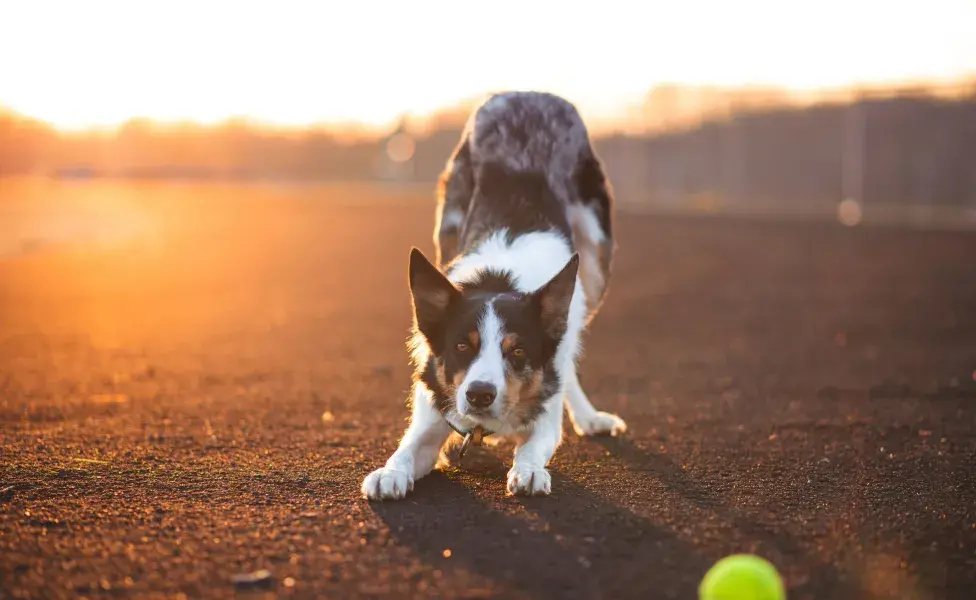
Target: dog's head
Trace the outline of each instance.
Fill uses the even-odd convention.
[[[569,309],[575,288],[579,259],[575,254],[551,280],[534,292],[524,294],[508,291],[504,274],[487,275],[481,282],[457,287],[415,247],[410,253],[409,278],[417,333],[427,345],[426,379],[444,410],[452,409],[474,421],[500,420],[513,424],[526,424],[540,413],[544,401],[557,392],[559,383],[554,364],[557,349],[566,331]]]

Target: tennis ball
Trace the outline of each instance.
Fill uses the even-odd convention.
[[[786,596],[783,582],[775,567],[769,562],[757,556],[744,554],[739,554],[726,557],[718,561],[705,575],[699,587],[699,600],[785,600]]]

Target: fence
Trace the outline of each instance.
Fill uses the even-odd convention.
[[[835,216],[857,223],[862,218],[976,226],[976,86],[948,86],[920,91],[867,93],[796,107],[730,109],[725,117],[706,119],[691,127],[639,136],[617,136],[598,140],[599,149],[622,203],[649,209]]]

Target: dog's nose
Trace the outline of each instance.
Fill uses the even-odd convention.
[[[466,392],[466,396],[469,402],[473,407],[481,409],[489,407],[495,399],[497,392],[496,387],[491,383],[484,381],[475,381],[470,384]]]

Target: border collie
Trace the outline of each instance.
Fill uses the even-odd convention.
[[[606,291],[615,247],[611,233],[613,201],[611,189],[579,113],[571,103],[555,95],[535,92],[512,92],[493,95],[472,114],[439,182],[435,229],[436,267],[416,247],[410,251],[408,277],[414,312],[413,336],[410,343],[415,366],[411,421],[397,449],[383,467],[366,476],[361,489],[367,499],[400,499],[413,489],[414,482],[433,470],[452,431],[463,437],[462,454],[471,440],[480,445],[482,436],[509,437],[516,442],[513,465],[508,473],[507,490],[512,494],[549,495],[552,481],[546,467],[562,439],[563,402],[578,435],[618,435],[627,429],[622,418],[593,408],[576,375],[583,331],[598,310]]]

